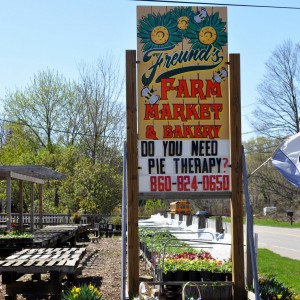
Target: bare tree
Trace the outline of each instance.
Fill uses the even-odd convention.
[[[101,59],[93,66],[82,65],[79,67],[80,79],[78,86],[78,91],[83,107],[82,113],[83,117],[83,121],[81,125],[81,133],[82,131],[81,143],[86,155],[91,158],[94,162],[98,161],[107,162],[115,157],[115,150],[119,151],[125,131],[125,114],[124,105],[121,104],[120,99],[121,98],[124,84],[124,78],[120,74],[118,64],[112,58]]]
[[[269,160],[268,160],[277,147],[279,140],[265,137],[259,137],[255,139],[252,139],[245,143],[248,177],[249,193],[254,212],[262,214],[264,206],[276,206],[278,212],[282,214],[288,209],[292,209],[296,210],[299,206],[299,189],[295,187],[288,181],[274,168]]]
[[[5,127],[5,121],[1,120],[0,121],[0,149],[1,149],[5,146],[7,138],[8,134],[9,136],[9,132]]]
[[[300,102],[299,93],[300,81],[299,83],[300,59],[300,44],[294,44],[290,41],[285,41],[282,45],[276,48],[272,55],[266,63],[266,72],[258,88],[258,91],[260,96],[258,100],[259,106],[253,111],[250,123],[257,132],[270,137],[281,139],[299,132],[299,108]]]

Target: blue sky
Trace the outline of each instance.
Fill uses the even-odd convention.
[[[26,86],[37,72],[48,69],[54,70],[70,79],[76,79],[78,63],[93,63],[99,58],[110,54],[120,62],[120,71],[125,73],[125,50],[136,49],[136,6],[141,5],[165,5],[176,6],[176,4],[156,3],[125,0],[62,0],[0,0],[1,7],[0,12],[0,99],[4,98],[6,91]],[[229,53],[239,53],[241,57],[242,107],[242,125],[243,141],[255,136],[247,120],[257,103],[257,86],[262,79],[265,69],[265,63],[277,46],[289,39],[295,43],[300,42],[298,21],[300,17],[300,10],[234,7],[228,6],[228,23]],[[222,4],[230,3],[300,7],[299,1],[268,0],[228,1],[214,2]]]

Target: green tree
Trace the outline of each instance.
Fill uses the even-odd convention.
[[[70,104],[75,96],[75,93],[72,85],[65,80],[61,75],[48,70],[46,71],[42,71],[33,77],[32,83],[25,88],[24,91],[18,90],[7,95],[4,100],[4,109],[9,119],[23,124],[27,126],[38,140],[41,146],[52,152],[54,147],[68,128],[65,127],[66,121],[66,116],[68,116],[70,111]]]
[[[102,213],[104,214],[111,213],[115,207],[121,204],[122,194],[122,176],[111,167],[105,164],[94,163],[92,159],[84,158],[78,162],[74,170],[77,175],[74,179],[74,187],[75,205],[78,205],[75,209],[80,207],[85,211],[92,213]]]
[[[3,141],[3,146],[0,150],[0,163],[3,165],[8,165],[31,164],[36,164],[36,156],[40,148],[39,142],[37,138],[33,134],[31,130],[26,126],[16,123],[5,123],[4,127],[6,131],[5,141]]]
[[[160,200],[147,200],[145,201],[144,210],[144,216],[149,216],[153,214],[157,214],[159,212],[164,211],[168,211],[168,204],[166,201]]]
[[[40,164],[68,175],[65,181],[48,181],[44,186],[44,209],[48,212],[67,212],[68,209],[107,213],[112,211],[121,201],[122,177],[122,149],[125,130],[125,115],[123,105],[119,102],[122,93],[124,81],[112,59],[99,59],[96,65],[91,67],[83,66],[79,70],[80,78],[77,83],[69,82],[62,76],[50,70],[38,72],[33,78],[32,82],[24,89],[8,93],[3,101],[7,127],[2,126],[0,136],[1,146],[0,151],[2,164]]]

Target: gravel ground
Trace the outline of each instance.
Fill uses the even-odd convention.
[[[82,274],[75,280],[74,285],[77,285],[84,282],[91,283],[95,286],[100,289],[104,300],[110,300],[121,299],[121,275],[122,241],[120,237],[104,238],[100,239],[98,243],[93,243],[89,242],[84,245],[88,251],[83,259],[83,269]],[[0,300],[5,299],[5,286],[0,281]],[[21,300],[26,299],[18,294],[17,299]],[[28,277],[24,276],[23,275],[22,280],[28,280]]]

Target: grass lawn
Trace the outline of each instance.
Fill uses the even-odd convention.
[[[299,221],[295,222],[294,221],[292,226],[290,223],[290,220],[284,221],[280,221],[272,219],[260,219],[254,218],[253,222],[255,226],[256,225],[269,226],[277,227],[294,228],[300,228],[300,223]]]
[[[300,222],[298,219],[295,223],[294,221],[292,226],[290,223],[290,221],[287,217],[287,221],[280,221],[272,219],[262,219],[254,218],[253,221],[254,225],[269,226],[276,227],[295,228],[300,228]],[[231,223],[231,218],[229,217],[224,217],[222,218],[223,222]],[[246,222],[244,219],[244,223]]]
[[[258,263],[258,274],[269,274],[274,275],[275,278],[286,286],[294,290],[295,293],[300,294],[300,261],[280,256],[280,255],[276,254],[269,250],[265,249],[258,249],[258,255],[257,259]]]
[[[300,261],[281,256],[267,249],[258,249],[258,273],[262,275],[263,274],[267,274],[274,275],[277,281],[282,283],[285,286],[292,289],[295,293],[300,295]],[[264,219],[254,218],[253,221],[254,225],[269,226],[277,227],[294,228],[300,228],[300,221],[298,220],[291,225],[289,218],[285,221],[279,221],[272,219]],[[223,222],[231,222],[231,218],[223,218]]]

